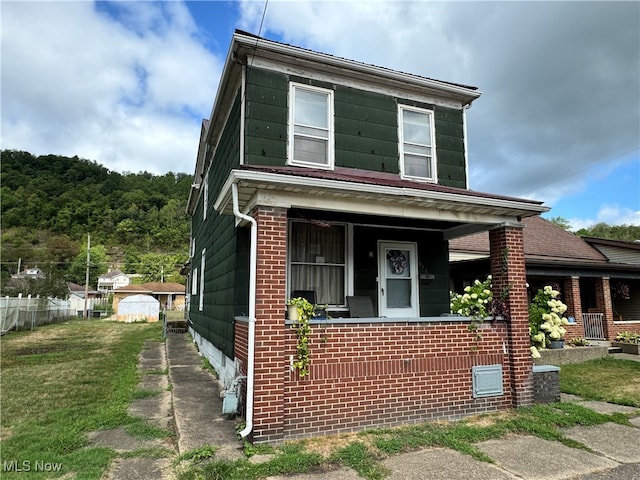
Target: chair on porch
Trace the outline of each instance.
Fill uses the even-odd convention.
[[[372,318],[375,316],[372,302],[371,298],[367,296],[348,296],[346,297],[350,315],[351,318]]]
[[[317,300],[316,291],[314,290],[293,290],[291,294],[291,298],[296,298],[300,297],[305,299],[310,303],[313,305],[317,305]]]

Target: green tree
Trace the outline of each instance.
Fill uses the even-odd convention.
[[[593,237],[614,240],[627,241],[632,242],[640,240],[640,226],[636,225],[622,224],[624,225],[610,225],[604,222],[600,222],[588,228],[583,228],[577,231],[576,234],[582,237]]]
[[[139,273],[143,274],[143,282],[167,282],[184,283],[184,278],[179,273],[180,268],[184,260],[178,255],[174,255],[150,253],[141,256]]]
[[[108,268],[108,264],[106,250],[103,245],[98,245],[90,247],[89,264],[89,286],[95,288],[97,284],[97,278],[102,274],[107,272]],[[70,277],[72,281],[81,285],[85,285],[87,261],[87,250],[85,246],[76,257],[71,264],[69,271]]]
[[[550,222],[562,228],[567,231],[571,231],[572,230],[570,222],[565,218],[563,217],[557,216],[559,217],[555,217],[547,219]]]

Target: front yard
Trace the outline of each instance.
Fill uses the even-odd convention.
[[[29,472],[29,478],[63,478],[100,479],[118,453],[108,448],[88,448],[87,432],[123,426],[131,433],[170,435],[147,428],[142,420],[128,416],[128,404],[139,396],[137,362],[145,340],[162,341],[160,324],[127,324],[104,321],[84,321],[80,320],[40,328],[34,332],[12,333],[0,338],[0,366],[2,373],[0,432],[1,478],[26,478],[23,473],[4,466],[41,464],[50,466],[50,472]],[[357,434],[339,435],[288,443],[280,447],[257,446],[244,448],[247,455],[276,454],[264,463],[209,461],[216,446],[187,453],[174,460],[179,480],[211,479],[246,480],[347,466],[369,479],[384,479],[386,472],[379,462],[382,458],[418,448],[440,446],[463,452],[479,460],[488,460],[473,444],[480,441],[523,433],[561,442],[573,447],[581,447],[562,435],[562,427],[613,422],[628,424],[628,417],[622,414],[602,415],[575,403],[560,403],[472,417],[456,422],[433,422],[402,428],[371,430]],[[572,365],[563,365],[561,371],[561,390],[592,400],[601,400],[640,408],[640,363],[608,358]],[[173,458],[176,454],[170,449],[141,452],[136,455]]]

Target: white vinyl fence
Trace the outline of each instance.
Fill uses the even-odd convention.
[[[72,313],[69,301],[57,299],[39,298],[26,297],[0,297],[0,333],[3,334],[11,330],[19,330],[29,329],[33,331],[37,326],[47,324],[64,321],[69,319]]]

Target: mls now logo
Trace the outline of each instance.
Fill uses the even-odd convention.
[[[32,462],[28,460],[20,462],[16,460],[4,461],[2,465],[2,470],[5,472],[29,472],[33,471],[38,472],[60,472],[62,469],[62,464],[49,462],[39,461]]]

